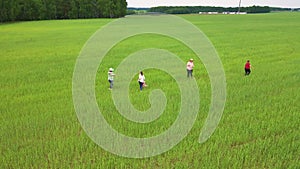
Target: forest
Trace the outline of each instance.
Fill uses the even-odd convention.
[[[64,19],[71,19],[94,18],[117,18],[122,17],[126,15],[127,8],[127,4],[126,0],[0,0],[0,22],[19,21],[41,20]]]

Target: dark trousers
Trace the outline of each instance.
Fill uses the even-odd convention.
[[[193,74],[192,76],[193,70],[188,70],[187,68],[187,77],[191,76],[192,78]]]
[[[251,72],[251,70],[246,68],[245,69],[245,75],[249,75]]]
[[[145,83],[139,81],[140,90],[144,89],[143,88],[143,84]]]
[[[110,89],[114,88],[113,87],[113,80],[108,80],[108,81],[110,84]]]

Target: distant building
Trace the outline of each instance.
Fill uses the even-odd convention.
[[[226,11],[228,12],[222,12],[222,14],[231,14],[229,15],[239,14],[244,15],[242,14],[247,14],[247,12],[230,12]],[[220,14],[218,13],[220,12],[199,12],[199,14],[208,15]]]
[[[199,12],[199,14],[210,14],[208,15],[216,14],[220,14],[217,12]]]
[[[232,15],[237,14],[247,14],[247,12],[224,12],[221,14],[228,14]]]

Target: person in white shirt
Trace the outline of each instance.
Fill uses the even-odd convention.
[[[138,82],[140,87],[140,91],[144,90],[143,89],[144,84],[145,86],[145,77],[143,72],[141,71],[139,75]]]
[[[192,76],[194,66],[193,59],[190,59],[187,63],[187,77],[193,77],[193,74]]]
[[[108,75],[108,81],[110,84],[109,88],[111,91],[113,87],[113,83],[115,74],[114,73],[114,69],[113,68],[109,68]]]

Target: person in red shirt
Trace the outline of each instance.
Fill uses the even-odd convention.
[[[250,75],[251,71],[251,67],[250,60],[247,60],[247,61],[244,68],[245,68],[245,76],[248,75]]]

